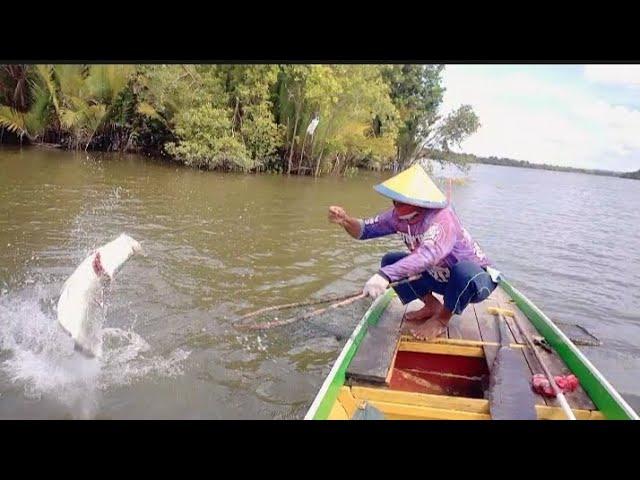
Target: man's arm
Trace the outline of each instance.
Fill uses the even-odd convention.
[[[329,221],[343,226],[345,229],[353,238],[363,240],[375,238],[396,233],[396,231],[391,221],[392,209],[374,217],[366,219],[360,219],[349,216],[342,207],[332,205],[329,209]]]

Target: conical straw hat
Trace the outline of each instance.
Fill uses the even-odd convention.
[[[422,166],[418,164],[414,164],[413,166],[407,169],[382,183],[375,186],[374,189],[382,195],[400,202],[425,208],[444,208],[447,204],[447,200],[445,196],[427,174]]]

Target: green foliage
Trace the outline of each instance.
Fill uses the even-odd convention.
[[[274,121],[273,110],[270,94],[277,80],[278,72],[278,67],[274,65],[242,65],[224,66],[219,67],[219,75],[224,82],[228,105],[232,109],[233,113],[231,118],[233,131],[239,133],[255,164],[259,164],[274,155],[282,140],[283,132]]]
[[[31,71],[28,65],[0,65],[0,104],[22,113],[28,111],[31,100],[30,89],[29,89],[32,79]]]
[[[0,127],[5,128],[9,131],[20,136],[29,135],[26,125],[25,114],[7,106],[0,106]]]
[[[342,154],[350,163],[363,161],[374,168],[380,168],[393,157],[395,140],[397,136],[399,115],[389,96],[389,88],[382,78],[380,67],[359,65],[347,67],[343,66],[337,69],[341,92],[333,109],[328,115],[326,135],[330,142],[329,153]]]
[[[262,163],[275,155],[278,148],[282,144],[283,129],[278,127],[273,121],[271,112],[265,104],[254,108],[247,114],[247,118],[243,122],[241,131],[244,142],[247,148],[255,162]]]
[[[390,95],[400,114],[401,122],[397,140],[397,157],[401,165],[405,165],[413,160],[423,140],[427,137],[438,118],[437,113],[443,98],[444,89],[441,85],[441,75],[444,65],[394,65],[383,68],[383,75],[390,87]]]
[[[30,141],[35,141],[38,136],[42,135],[51,119],[50,102],[50,97],[47,91],[40,85],[34,82],[31,88],[30,97],[31,106],[27,112],[22,112],[5,105],[0,107],[0,126],[17,135],[21,138],[25,137]]]
[[[70,146],[79,146],[84,145],[86,149],[98,130],[104,127],[104,121],[108,118],[114,103],[124,89],[133,70],[132,66],[104,65],[39,65],[31,67],[26,75],[29,85],[29,103],[27,111],[20,112],[7,106],[3,107],[0,119],[1,125],[34,141],[42,136],[48,128],[58,131],[59,136],[67,136]]]
[[[428,65],[65,65],[0,66],[0,126],[32,141],[50,138],[71,148],[118,150],[142,150],[169,155],[193,167],[285,172],[317,175],[321,173],[352,174],[356,168],[387,169],[399,160],[401,168],[435,147],[443,151],[459,144],[479,127],[478,118],[469,106],[464,106],[442,119],[438,113],[444,90],[441,84],[442,65]],[[315,117],[320,120],[312,135],[306,128]]]
[[[177,157],[189,165],[212,168],[239,168],[245,170],[258,166],[275,153],[281,142],[281,130],[274,121],[270,95],[270,91],[277,78],[277,66],[216,65],[212,66],[152,66],[145,71],[143,81],[145,89],[138,111],[150,118],[162,118],[175,134],[178,140],[167,144],[166,152]]]
[[[187,165],[212,169],[217,168],[237,168],[246,170],[253,166],[249,154],[240,139],[232,134],[231,127],[230,112],[226,109],[214,107],[210,105],[188,109],[176,117],[176,134],[181,140],[177,143],[170,142],[166,146],[167,152],[181,160]]]
[[[290,159],[298,158],[297,165],[291,166],[317,174],[321,171],[344,171],[349,165],[361,162],[378,165],[391,158],[394,139],[397,132],[397,111],[389,97],[389,90],[381,75],[380,67],[361,65],[348,66],[342,65],[316,65],[308,66],[292,65],[283,68],[279,88],[278,117],[286,126],[287,131],[285,149],[289,154]],[[315,115],[319,116],[320,122],[312,138],[308,138],[306,130],[309,123]],[[378,128],[373,127],[377,120]],[[333,161],[333,165],[325,164]]]
[[[451,144],[455,145],[459,147],[461,142],[468,136],[475,132],[480,126],[479,118],[472,109],[470,105],[463,105],[456,110],[452,112],[446,117],[438,128],[436,132],[435,138],[437,142],[436,146],[447,151]]]

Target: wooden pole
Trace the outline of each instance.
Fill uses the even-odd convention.
[[[515,315],[514,314],[513,320],[528,346],[533,353],[543,369],[545,374],[546,375],[555,394],[558,399],[565,414],[570,420],[576,420],[576,418],[567,402],[563,393],[559,388],[556,383],[553,376],[537,351],[530,338],[526,332],[521,327]]]
[[[311,305],[323,303],[339,300],[338,302],[324,308],[315,310],[309,313],[304,315],[283,320],[277,320],[260,324],[238,325],[238,328],[252,330],[270,328],[289,324],[299,320],[310,318],[331,309],[334,309],[354,302],[367,296],[361,291],[344,296],[314,301],[293,303],[268,307],[246,314],[238,319],[241,320],[255,316],[259,314],[271,311]],[[391,288],[419,279],[422,275],[415,275],[405,279],[390,283],[387,288]]]
[[[365,293],[360,293],[347,299],[324,308],[318,309],[303,315],[282,320],[277,320],[259,324],[254,324],[241,327],[242,329],[253,330],[259,330],[273,328],[273,327],[286,325],[300,320],[304,320],[323,313],[328,310],[337,308],[354,302],[365,297]]]
[[[298,302],[268,307],[260,309],[250,313],[244,315],[239,318],[239,320],[243,320],[257,315],[271,311],[277,310],[281,310],[299,307],[308,306],[331,302],[335,302],[347,299],[359,294],[360,292],[354,292],[347,295],[344,295],[317,300],[304,302]]]

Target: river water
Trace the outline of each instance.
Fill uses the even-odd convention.
[[[363,301],[309,321],[260,332],[239,331],[232,326],[236,317],[259,307],[357,291],[372,274],[385,251],[404,249],[396,236],[360,243],[326,220],[327,206],[338,203],[355,216],[369,216],[389,206],[371,187],[386,176],[363,172],[353,178],[288,178],[276,175],[242,175],[197,171],[137,156],[7,148],[0,150],[0,418],[194,419],[302,419],[347,337],[370,303]],[[561,172],[477,165],[453,192],[455,206],[465,225],[503,273],[556,322],[581,324],[603,341],[601,346],[580,348],[635,408],[640,410],[640,292],[640,240],[640,181]],[[63,283],[91,250],[115,238],[124,231],[142,243],[148,255],[131,259],[116,278],[109,297],[105,326],[105,356],[100,360],[77,359],[69,338],[55,325],[55,306]]]

